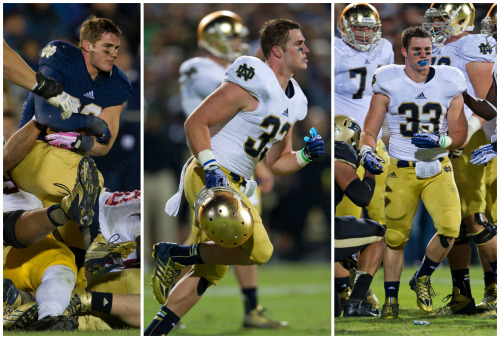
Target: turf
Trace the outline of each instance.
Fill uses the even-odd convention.
[[[384,320],[376,318],[349,318],[339,317],[334,320],[334,334],[341,336],[390,336],[438,335],[445,336],[497,336],[497,319],[480,319],[473,316],[460,316],[438,317],[424,314],[416,305],[416,295],[409,287],[408,282],[416,268],[409,267],[404,269],[402,276],[399,293],[400,314],[398,320]],[[431,280],[436,296],[433,300],[435,311],[446,304],[441,300],[451,292],[451,275],[448,267],[440,266],[433,274]],[[482,300],[484,291],[483,273],[481,267],[472,267],[470,271],[472,293],[477,304]],[[372,283],[371,288],[382,304],[384,297],[383,280],[383,271],[379,270]],[[413,325],[414,320],[427,320],[430,325]]]
[[[5,336],[57,336],[140,336],[140,330],[136,329],[124,329],[122,330],[98,331],[78,331],[66,332],[62,331],[40,332],[11,331],[13,332],[4,331],[3,334]]]
[[[180,321],[187,327],[183,329],[174,329],[169,335],[182,336],[279,336],[331,336],[331,263],[312,264],[308,263],[294,264],[270,263],[259,267],[259,302],[267,309],[266,314],[276,319],[289,321],[289,327],[276,330],[262,329],[242,329],[243,315],[243,304],[240,290],[235,277],[231,269],[218,285],[209,288],[206,293],[188,314]],[[161,306],[154,300],[149,285],[151,279],[148,275],[145,279],[144,326],[147,327]]]

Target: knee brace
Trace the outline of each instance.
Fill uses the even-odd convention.
[[[14,247],[20,249],[27,247],[18,242],[15,233],[15,225],[18,218],[26,211],[22,210],[15,210],[17,211],[4,212],[3,221],[4,225],[3,230],[3,240],[5,245]]]
[[[389,248],[395,250],[397,250],[404,249],[408,241],[408,237],[401,233],[391,229],[388,229],[385,234],[386,243]]]
[[[470,237],[466,230],[466,226],[464,222],[462,220],[459,233],[459,237],[455,239],[453,246],[456,246],[470,243]]]
[[[439,234],[440,243],[443,248],[447,248],[449,245],[448,241],[448,237]]]
[[[485,228],[481,231],[477,233],[473,234],[469,234],[470,236],[477,246],[479,246],[483,245],[490,240],[495,236],[496,236],[497,231],[495,226],[491,223],[486,221],[486,220],[483,213],[479,212],[474,214],[474,217],[476,221],[477,222]]]
[[[200,279],[197,286],[197,294],[200,296],[204,294],[207,289],[210,285],[209,281],[203,277],[200,277]]]

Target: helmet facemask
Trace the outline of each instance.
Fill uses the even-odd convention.
[[[422,27],[432,34],[432,43],[435,45],[440,46],[444,45],[448,37],[458,35],[474,27],[473,24],[475,13],[474,8],[472,4],[462,3],[464,4],[437,4],[437,8],[433,7],[434,5],[426,11],[424,17],[428,18],[429,22],[422,23]]]
[[[381,37],[381,24],[378,13],[374,7],[368,4],[353,4],[346,7],[342,13],[338,25],[338,29],[341,33],[344,42],[360,52],[370,52],[377,46]]]

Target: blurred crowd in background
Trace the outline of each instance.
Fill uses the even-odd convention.
[[[128,191],[140,188],[140,152],[141,148],[140,141],[141,78],[140,74],[141,54],[141,15],[140,4],[47,4],[43,3],[23,4],[13,4],[3,4],[3,24],[4,40],[36,71],[38,70],[39,52],[46,44],[53,40],[62,40],[78,45],[79,39],[79,32],[82,22],[92,14],[97,16],[111,19],[118,25],[122,32],[119,51],[116,65],[126,73],[132,84],[133,91],[130,99],[126,102],[121,115],[120,129],[119,134],[111,151],[107,156],[94,158],[105,179],[105,186],[114,191]],[[17,130],[22,111],[22,106],[28,95],[28,91],[11,83],[4,81],[3,106],[3,134],[7,138]]]
[[[250,31],[246,41],[252,46],[252,56],[259,48],[259,30],[265,21],[279,17],[291,19],[300,23],[309,49],[307,70],[294,75],[309,101],[308,117],[303,121],[297,123],[293,131],[294,149],[301,149],[304,144],[302,138],[309,134],[310,127],[315,127],[320,135],[326,140],[328,156],[307,166],[295,174],[282,177],[275,177],[272,191],[263,195],[263,220],[274,246],[273,260],[330,260],[331,236],[331,21],[331,4],[157,4],[145,3],[144,8],[144,74],[145,113],[144,134],[144,167],[145,244],[161,241],[184,242],[189,232],[191,219],[184,202],[181,215],[177,217],[168,217],[164,211],[165,203],[177,190],[182,167],[191,154],[187,144],[183,127],[185,116],[181,109],[178,78],[180,65],[183,61],[196,56],[203,56],[204,52],[198,49],[196,35],[198,23],[205,15],[218,10],[230,10],[241,16]]]
[[[401,53],[401,34],[404,29],[413,26],[421,26],[423,22],[427,22],[429,20],[424,17],[425,12],[431,5],[431,3],[371,3],[377,10],[379,14],[382,26],[382,37],[390,41],[393,45],[394,56],[396,64],[404,64],[404,59]],[[435,233],[433,221],[428,213],[422,203],[420,203],[413,225],[409,242],[405,248],[405,264],[410,265],[420,265],[421,258],[425,255],[426,245]],[[493,3],[473,3],[475,10],[474,30],[469,32],[469,34],[479,34],[481,30],[481,21],[486,15],[492,4]],[[334,18],[335,23],[334,36],[341,38],[340,32],[337,28],[338,20],[343,10],[350,3],[335,3]],[[471,262],[474,264],[479,264],[479,260],[477,255],[477,251],[473,248]]]

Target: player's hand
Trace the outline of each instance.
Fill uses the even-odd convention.
[[[218,165],[212,165],[207,169],[205,171],[205,186],[208,188],[223,186],[226,187],[228,186],[227,178],[223,171],[220,169]]]
[[[310,136],[303,137],[305,142],[306,142],[306,146],[304,148],[304,154],[307,159],[312,161],[312,160],[320,158],[325,155],[325,148],[324,141],[321,136],[317,134],[316,128],[310,128]]]
[[[106,145],[107,144],[108,144],[112,136],[110,130],[109,132],[109,128],[106,127],[106,128],[102,136],[97,137],[96,140],[98,143]]]
[[[361,160],[360,164],[370,173],[376,175],[383,173],[383,169],[382,164],[386,162],[378,154],[373,151],[372,147],[366,145],[361,148]]]
[[[443,140],[441,135],[439,135],[423,132],[425,133],[417,133],[413,134],[413,136],[410,142],[419,148],[432,148],[439,147],[443,144]]]
[[[479,165],[486,164],[495,157],[497,156],[497,146],[496,142],[490,144],[484,145],[475,150],[471,153],[471,157],[470,161],[472,164]]]
[[[85,128],[87,128],[89,134],[93,135],[99,138],[100,138],[109,133],[109,137],[111,137],[110,134],[107,122],[97,116],[93,115],[86,115],[85,118]]]
[[[86,152],[90,151],[93,147],[94,141],[92,137],[70,132],[60,132],[56,133],[45,135],[45,140],[51,145],[59,148],[71,150],[77,149]]]
[[[63,86],[55,81],[54,79],[46,77],[42,73],[38,72],[36,76],[37,83],[35,87],[32,91],[35,95],[41,96],[50,104],[62,110],[61,117],[64,120],[69,118],[73,112],[74,108],[74,105],[70,97],[67,93],[63,91]]]

